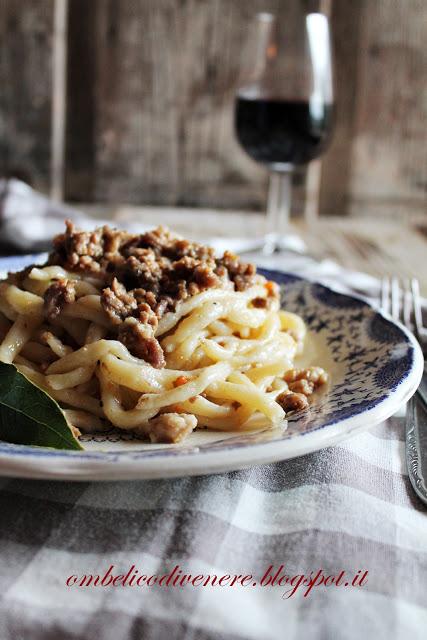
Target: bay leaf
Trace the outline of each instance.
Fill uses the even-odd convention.
[[[17,370],[14,365],[0,362],[0,440],[12,443],[54,448],[59,449],[81,450],[83,448],[74,435],[64,413],[56,401]]]

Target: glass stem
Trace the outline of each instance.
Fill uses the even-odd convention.
[[[266,230],[264,253],[272,253],[280,249],[280,238],[284,236],[289,230],[289,223],[291,203],[292,171],[292,167],[286,170],[273,172],[270,176],[267,211]]]

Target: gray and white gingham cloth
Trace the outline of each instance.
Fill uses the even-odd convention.
[[[160,481],[90,483],[53,482],[4,479],[0,481],[0,640],[205,640],[210,639],[293,640],[426,639],[427,630],[427,512],[411,490],[404,461],[404,416],[397,415],[387,421],[336,446],[289,461],[219,475]],[[103,575],[112,564],[114,575],[124,574],[134,565],[141,575],[164,575],[178,565],[183,573],[198,575],[251,574],[258,586],[234,587],[97,586],[81,587],[65,585],[68,576]],[[359,570],[368,571],[367,582],[362,587],[318,586],[305,598],[302,587],[290,598],[283,598],[284,586],[261,587],[258,582],[271,565],[290,576],[319,571],[336,575],[343,571],[351,577]]]

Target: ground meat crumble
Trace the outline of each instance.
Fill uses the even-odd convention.
[[[132,353],[137,357],[148,362],[155,368],[161,368],[165,366],[165,362],[163,350],[158,341],[154,336],[153,330],[151,326],[138,321],[138,319],[133,317],[127,317],[119,327],[118,338],[128,349]]]
[[[164,413],[150,420],[147,425],[143,428],[143,435],[148,435],[152,443],[176,443],[181,441],[186,438],[188,434],[192,432],[197,427],[197,419],[194,415],[183,413]]]
[[[309,406],[308,397],[314,393],[315,389],[327,383],[329,378],[324,369],[320,367],[310,367],[303,369],[290,369],[284,374],[283,379],[288,385],[288,388],[275,399],[282,407],[286,413],[304,410]]]
[[[256,273],[256,266],[243,262],[230,251],[218,258],[212,248],[180,238],[163,227],[138,235],[116,230],[105,226],[90,232],[77,230],[71,222],[67,220],[65,233],[54,238],[54,249],[49,257],[48,263],[62,266],[68,270],[87,274],[106,283],[101,295],[101,304],[117,331],[117,336],[133,354],[144,359],[156,367],[162,367],[165,363],[163,352],[154,334],[158,321],[166,312],[174,310],[178,302],[210,288],[233,288],[237,291],[242,291],[259,282],[266,283],[265,279]],[[45,294],[46,308],[54,317],[68,300],[68,289],[56,283]],[[276,288],[266,288],[270,297],[278,296]]]
[[[300,411],[306,409],[309,405],[306,395],[301,393],[296,393],[285,391],[276,398],[276,400],[284,410],[286,414],[290,412]]]
[[[66,304],[74,302],[75,298],[75,284],[67,279],[59,279],[46,289],[44,296],[44,311],[47,318],[52,321],[59,315],[62,309]]]

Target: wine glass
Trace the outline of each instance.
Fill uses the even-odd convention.
[[[280,250],[288,228],[291,200],[292,173],[295,166],[306,164],[324,152],[330,140],[333,126],[333,91],[331,50],[328,20],[324,14],[312,13],[305,16],[298,26],[292,25],[292,31],[287,33],[287,25],[280,23],[274,14],[261,13],[256,15],[246,54],[235,101],[235,128],[238,140],[245,151],[256,161],[266,166],[270,172],[270,178],[264,247],[266,253]]]

